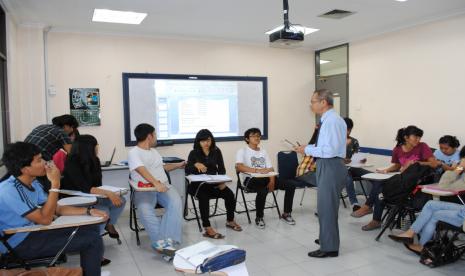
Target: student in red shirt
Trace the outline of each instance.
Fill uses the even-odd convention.
[[[399,129],[396,138],[397,144],[392,153],[391,166],[385,169],[377,170],[378,173],[402,172],[408,168],[411,164],[418,163],[435,168],[440,164],[435,158],[429,146],[421,140],[424,131],[415,126],[411,125],[407,127]],[[369,197],[366,203],[358,210],[351,215],[355,217],[361,217],[373,212],[373,220],[366,225],[362,227],[362,230],[369,231],[377,229],[381,227],[381,218],[384,209],[378,197],[382,189],[381,181],[371,181],[372,185],[372,189]],[[374,211],[372,211],[372,206],[374,206]]]

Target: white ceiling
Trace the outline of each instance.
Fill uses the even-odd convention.
[[[109,33],[225,41],[267,44],[268,38],[265,31],[282,24],[282,0],[3,0],[6,7],[18,24],[39,24],[52,27],[52,30],[79,32]],[[318,49],[375,35],[455,15],[465,13],[465,0],[410,0],[406,2],[399,2],[392,0],[289,0],[291,22],[321,30],[305,37],[304,47]],[[145,12],[149,14],[141,25],[128,25],[91,22],[93,8],[101,8]],[[336,8],[357,12],[352,16],[338,20],[321,18],[316,16]]]

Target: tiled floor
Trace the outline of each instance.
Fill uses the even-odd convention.
[[[373,240],[378,232],[363,232],[359,228],[369,220],[369,216],[359,219],[350,217],[350,208],[344,209],[341,203],[339,214],[339,226],[341,237],[341,246],[339,258],[319,259],[314,259],[307,257],[307,253],[318,248],[313,242],[318,232],[318,220],[314,215],[316,194],[314,190],[307,190],[303,206],[299,206],[301,190],[297,190],[296,194],[293,215],[297,222],[296,226],[290,226],[279,220],[275,210],[265,210],[266,230],[258,230],[253,224],[249,225],[245,214],[237,215],[236,220],[243,226],[244,232],[235,232],[224,227],[225,217],[217,217],[212,219],[212,224],[220,232],[226,235],[226,239],[217,243],[234,244],[246,250],[247,254],[246,264],[250,275],[255,276],[275,275],[296,276],[328,275],[361,276],[424,275],[465,275],[465,261],[461,260],[455,263],[440,268],[432,269],[424,266],[418,262],[419,258],[405,249],[402,245],[392,241],[385,236],[378,242]],[[120,219],[118,226],[119,231],[122,237],[123,244],[119,245],[108,237],[104,238],[106,252],[105,257],[111,259],[113,263],[103,268],[114,276],[165,275],[182,275],[174,271],[172,264],[166,262],[150,248],[148,236],[142,231],[141,236],[141,247],[136,245],[135,234],[129,229],[127,212]],[[195,221],[185,222],[184,229],[184,245],[190,245],[203,239]],[[71,256],[67,265],[78,265],[79,260],[78,256]],[[282,206],[283,192],[278,194],[278,202]],[[363,197],[358,198],[363,202]]]

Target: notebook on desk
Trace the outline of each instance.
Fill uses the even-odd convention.
[[[101,167],[107,167],[111,166],[116,150],[116,147],[114,147],[111,157],[109,161],[105,161],[104,163],[101,163]]]

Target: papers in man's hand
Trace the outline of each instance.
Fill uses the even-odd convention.
[[[176,255],[181,257],[195,267],[196,267],[203,263],[205,259],[209,258],[217,254],[226,250],[232,249],[238,247],[231,245],[216,245],[208,241],[203,241],[198,243],[184,248],[176,251]]]
[[[217,183],[226,182],[230,182],[233,180],[227,175],[214,175],[201,174],[197,175],[189,175],[185,177],[191,182],[206,182]]]
[[[245,174],[250,176],[254,178],[264,178],[273,176],[277,176],[279,174],[276,172],[271,172],[263,174],[261,173],[245,173]]]

